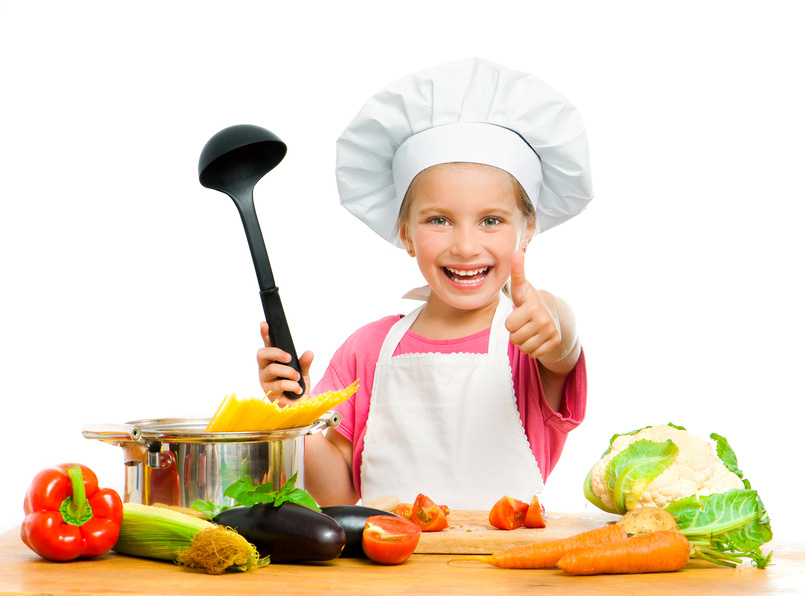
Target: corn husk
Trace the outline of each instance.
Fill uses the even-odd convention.
[[[146,558],[174,561],[184,566],[202,569],[211,574],[219,574],[229,569],[247,571],[267,564],[269,560],[260,558],[255,547],[233,530],[198,517],[160,506],[153,506],[125,502],[123,519],[118,540],[112,550],[121,554]]]

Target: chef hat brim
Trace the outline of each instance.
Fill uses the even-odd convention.
[[[401,203],[410,182],[420,171],[439,163],[472,162],[495,166],[512,174],[524,188],[536,209],[539,231],[544,231],[569,219],[582,211],[593,196],[586,132],[580,115],[568,100],[531,74],[513,70],[479,58],[469,58],[420,71],[398,80],[369,99],[337,140],[336,177],[342,205],[386,240],[400,246],[395,230]]]

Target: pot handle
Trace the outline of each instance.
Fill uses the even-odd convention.
[[[86,438],[99,440],[112,443],[129,442],[140,442],[142,434],[140,427],[136,425],[126,424],[86,424],[82,430],[82,435]]]
[[[337,427],[341,421],[341,416],[338,412],[330,411],[325,414],[310,426],[307,434],[313,434],[329,427]]]

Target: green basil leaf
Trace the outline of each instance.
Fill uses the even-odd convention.
[[[210,501],[196,500],[191,504],[191,509],[198,511],[205,514],[211,518],[215,516],[221,510],[214,502]]]
[[[290,502],[313,509],[320,512],[321,510],[313,498],[307,492],[302,489],[294,489],[276,500],[274,505],[278,506],[285,502]]]
[[[251,492],[253,494],[269,493],[274,492],[273,487],[273,483],[268,482],[261,485],[254,487]]]
[[[297,477],[297,473],[287,480],[279,490],[274,490],[273,483],[269,482],[255,486],[252,479],[245,472],[245,468],[241,466],[242,477],[226,488],[224,496],[232,498],[238,506],[251,506],[259,503],[272,504],[277,507],[286,502],[292,502],[320,511],[320,509],[313,498],[303,489],[294,488]]]

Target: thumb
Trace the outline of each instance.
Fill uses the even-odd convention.
[[[531,287],[525,276],[525,268],[524,264],[525,258],[525,251],[518,250],[513,254],[511,262],[511,285],[510,287],[512,299],[515,307],[520,306],[525,301],[527,292]]]

